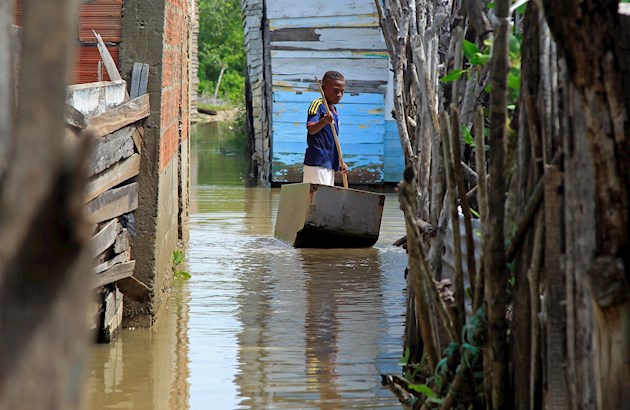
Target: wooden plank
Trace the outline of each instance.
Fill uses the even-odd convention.
[[[134,260],[129,262],[115,265],[111,267],[103,273],[93,274],[94,279],[92,284],[93,288],[95,288],[132,276],[135,267],[136,261]]]
[[[332,48],[353,48],[344,46],[344,43],[362,43],[369,44],[371,49],[386,49],[386,45],[380,27],[354,27],[350,28],[344,27],[320,28],[305,27],[303,28],[286,28],[273,31],[270,34],[271,45],[273,46],[283,42],[291,43],[296,42],[314,42]]]
[[[4,172],[6,162],[12,133],[12,124],[13,110],[9,108],[13,106],[13,100],[14,94],[13,89],[14,79],[13,81],[12,43],[11,26],[13,15],[11,2],[3,1],[0,5],[0,107],[4,107],[0,111],[0,178]]]
[[[114,245],[114,253],[119,254],[124,253],[130,249],[130,238],[129,231],[125,228],[123,228],[116,238]]]
[[[85,117],[81,112],[71,105],[66,104],[65,116],[65,120],[66,124],[79,129],[85,129],[87,126],[87,121]]]
[[[385,129],[385,124],[376,124],[370,127],[353,124],[347,124],[341,123],[339,135],[339,140],[342,146],[342,152],[346,152],[343,146],[355,144],[383,144]],[[298,123],[273,122],[273,137],[274,147],[279,143],[291,143],[302,142],[306,143],[306,128],[304,122]]]
[[[342,16],[373,15],[376,20],[377,11],[373,1],[339,0],[334,1],[324,0],[313,0],[309,2],[296,2],[293,0],[276,0],[266,3],[267,9],[267,17],[271,20],[281,18],[305,18],[309,19],[315,16]]]
[[[106,135],[149,116],[150,114],[149,95],[145,94],[113,109],[89,118],[86,132],[90,133],[97,138]]]
[[[326,44],[318,42],[283,42],[272,45],[271,57],[275,59],[282,58],[292,59],[303,58],[330,59],[329,58],[353,60],[356,65],[356,60],[363,60],[361,59],[371,60],[375,59],[388,61],[389,57],[387,51],[379,47],[359,48],[354,48],[346,47],[351,44],[337,42],[336,43]],[[361,44],[357,43],[352,43],[356,47],[362,46],[367,47],[366,43]]]
[[[383,94],[369,93],[364,93],[356,95],[345,95],[338,106],[340,107],[344,107],[348,104],[368,104],[382,107],[385,102],[385,98]],[[297,92],[292,92],[274,91],[273,96],[274,107],[277,102],[304,102],[308,104],[320,96],[319,92],[314,91],[295,93]]]
[[[382,141],[379,143],[354,143],[350,144],[341,142],[343,151],[345,153],[359,155],[380,156],[384,155],[384,147]],[[294,142],[284,141],[274,141],[273,146],[273,151],[274,155],[282,153],[300,153],[304,154],[307,146],[306,142],[306,138],[301,141],[299,140]]]
[[[378,17],[373,14],[366,14],[360,15],[356,14],[349,16],[344,15],[326,16],[312,16],[307,19],[301,18],[276,18],[269,21],[270,29],[272,32],[279,29],[307,27],[318,28],[332,27],[336,28],[345,27],[373,27],[378,28],[379,24]],[[263,16],[255,16],[250,19],[260,21]]]
[[[136,128],[130,126],[117,131],[110,135],[96,140],[88,165],[88,177],[102,172],[106,169],[122,159],[132,156],[134,153],[134,143],[132,135]]]
[[[93,223],[102,222],[132,211],[136,209],[138,205],[138,184],[135,182],[124,187],[108,190],[99,196],[86,205],[86,212],[89,221]]]
[[[333,67],[344,75],[347,80],[382,81],[386,80],[388,76],[389,64],[389,60],[385,58],[367,58],[357,59],[341,58],[339,59],[332,57],[333,52],[320,51],[320,56],[308,58],[296,57],[271,57],[271,63],[273,75],[273,80],[288,81],[303,81],[312,79],[314,76],[321,77],[325,71]]]
[[[142,134],[144,134],[140,131],[144,129],[144,127],[140,125],[140,126],[136,127],[136,129],[132,135],[133,140],[138,154],[142,154]]]
[[[127,297],[137,302],[142,303],[147,303],[150,299],[151,293],[151,289],[146,285],[134,277],[132,276],[117,281],[117,285],[123,294]]]
[[[110,79],[114,81],[118,80],[122,80],[122,78],[115,63],[104,42],[101,36],[94,31],[93,31],[95,38],[96,36],[98,49],[107,72]]]
[[[90,241],[90,253],[92,257],[96,257],[107,249],[114,244],[118,234],[121,230],[122,227],[117,219],[113,219],[104,226],[98,233],[94,235]]]
[[[103,327],[99,333],[99,343],[110,343],[114,338],[122,323],[123,303],[123,295],[118,288],[114,287],[114,290],[108,294],[104,302],[104,309],[102,325]]]
[[[139,174],[140,162],[140,154],[134,154],[129,157],[117,163],[98,174],[93,176],[88,182],[86,189],[86,197],[85,201],[88,202],[92,200],[105,191]]]
[[[130,254],[130,249],[128,251],[118,254],[112,258],[104,262],[99,264],[92,269],[92,273],[98,274],[110,268],[115,265],[128,262],[131,259]]]
[[[143,95],[146,94],[148,85],[149,69],[149,65],[147,64],[142,64],[142,68],[140,77],[139,90],[139,95]]]
[[[137,97],[141,95],[139,92],[140,84],[140,76],[142,68],[142,64],[138,62],[134,62],[133,65],[131,79],[131,84],[129,94],[132,99]]]

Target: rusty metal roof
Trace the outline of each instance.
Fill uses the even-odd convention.
[[[81,83],[94,82],[98,80],[98,62],[100,58],[96,45],[96,40],[92,32],[92,29],[102,36],[115,62],[119,65],[118,51],[119,45],[122,40],[122,0],[95,0],[87,4],[80,5],[79,18],[78,37],[79,45],[76,51],[73,78],[75,83]],[[15,19],[17,25],[22,25],[22,12],[20,0],[16,0]],[[104,80],[108,79],[104,69]]]

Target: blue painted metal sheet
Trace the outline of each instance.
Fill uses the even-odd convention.
[[[339,140],[341,145],[342,153],[353,153],[345,146],[349,144],[379,144],[383,147],[383,137],[385,128],[385,124],[379,124],[369,127],[362,125],[340,124]],[[283,142],[292,142],[300,140],[306,140],[306,128],[304,123],[283,123],[274,121],[273,127],[274,143],[274,152],[277,148],[277,144]]]
[[[270,30],[274,31],[276,30],[288,28],[319,27],[379,27],[378,17],[373,14],[362,14],[349,16],[345,15],[325,16],[314,16],[306,18],[277,18],[270,20]]]
[[[348,178],[351,183],[362,184],[366,184],[383,183],[385,174],[383,167],[384,157],[381,155],[344,155],[344,160],[348,165],[350,169]],[[272,177],[274,182],[302,182],[304,153],[274,153],[272,165]],[[336,177],[339,178],[339,172]],[[338,184],[342,181],[338,180]]]
[[[369,128],[377,125],[383,127],[386,125],[382,115],[370,115],[357,113],[351,114],[347,110],[341,111],[340,109],[340,124],[345,127],[345,126],[350,124]],[[285,123],[299,123],[304,129],[307,117],[305,105],[299,104],[289,106],[289,111],[274,110],[273,117],[274,122]]]
[[[350,155],[356,154],[369,155],[373,155],[384,156],[384,146],[381,141],[380,143],[342,143],[341,147],[344,159]],[[307,146],[305,139],[301,141],[279,141],[274,143],[274,155],[277,153],[300,153],[304,154]]]
[[[363,93],[354,95],[345,95],[338,107],[340,119],[340,130],[339,137],[344,159],[350,170],[349,177],[350,183],[382,183],[385,175],[384,163],[385,149],[384,94]],[[306,123],[308,107],[313,100],[319,97],[319,93],[309,92],[298,93],[292,92],[274,91],[273,120],[272,130],[273,136],[273,151],[272,176],[274,182],[301,182],[304,154],[306,147]]]
[[[356,94],[346,93],[343,98],[342,102],[341,102],[339,107],[350,104],[371,104],[384,106],[384,102],[385,98],[383,94],[371,93],[366,93]],[[321,95],[317,92],[303,92],[299,93],[293,92],[286,92],[278,91],[273,93],[273,99],[274,105],[278,102],[299,102],[310,103]]]

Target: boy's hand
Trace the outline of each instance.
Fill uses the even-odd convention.
[[[344,163],[343,162],[340,166],[340,171],[345,174],[347,174],[348,170],[348,168],[346,164]]]
[[[321,120],[325,123],[327,124],[331,124],[334,122],[334,118],[332,114],[325,114],[322,118]]]

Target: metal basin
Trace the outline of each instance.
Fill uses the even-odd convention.
[[[334,248],[369,247],[374,245],[379,235],[385,196],[380,194],[360,190],[306,183],[282,185],[274,235],[278,239],[295,247]]]

